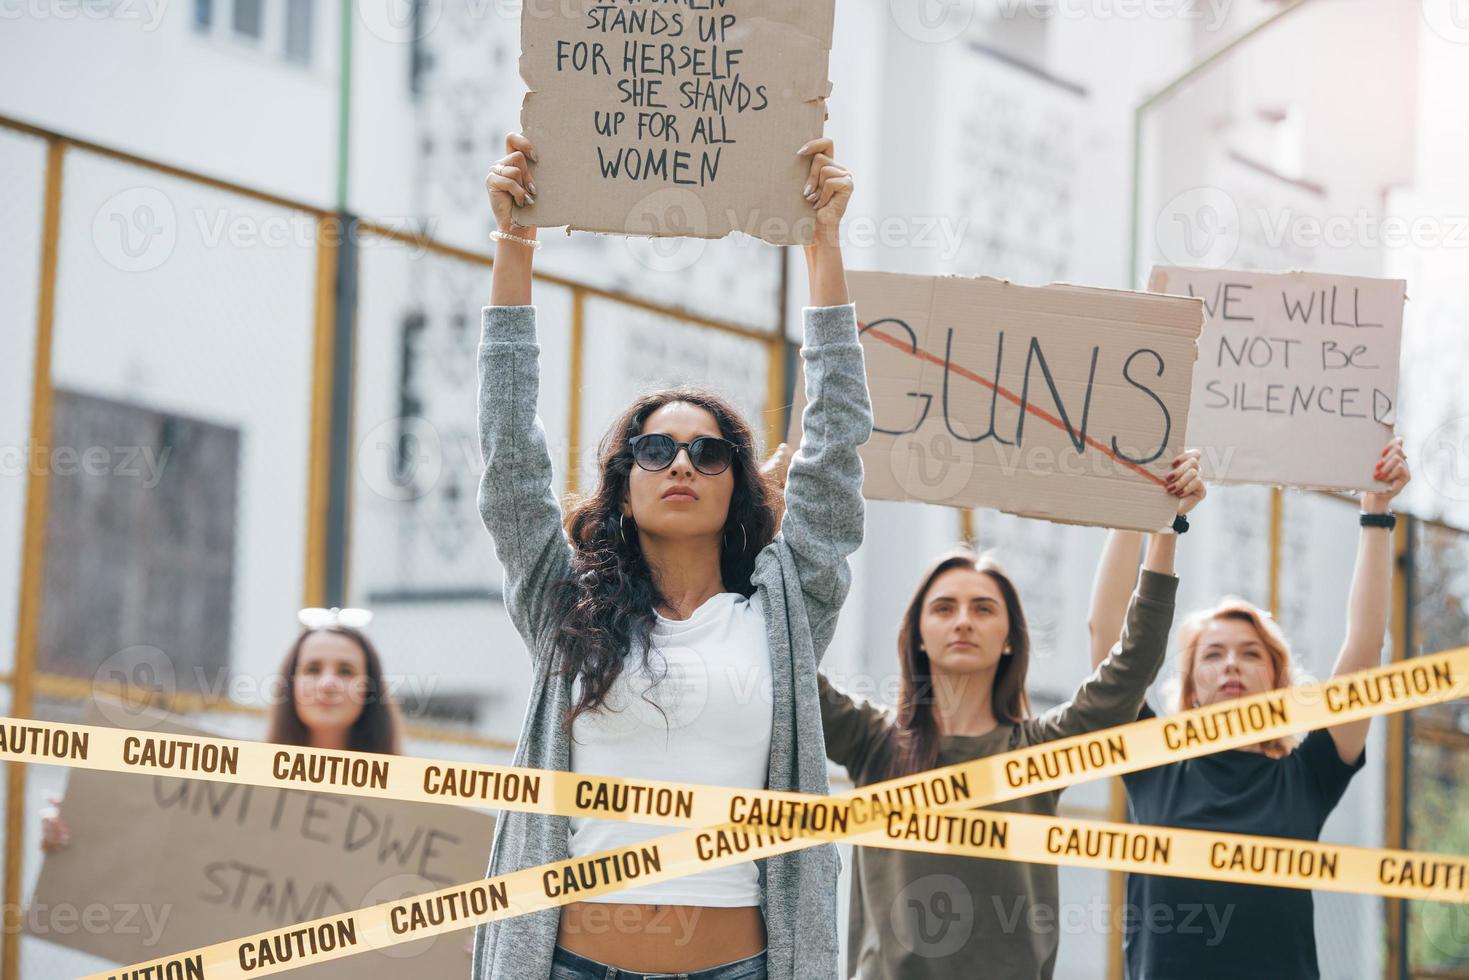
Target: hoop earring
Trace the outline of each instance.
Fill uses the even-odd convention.
[[[625,523],[627,514],[620,515],[619,524],[620,532],[625,545],[630,548],[633,546],[626,533],[626,527]]]
[[[739,526],[742,533],[742,544],[741,553],[748,552],[748,540],[745,526],[741,520]],[[725,547],[729,547],[727,543]]]

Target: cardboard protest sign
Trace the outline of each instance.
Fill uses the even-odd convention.
[[[1405,281],[1298,272],[1270,273],[1155,266],[1148,285],[1153,292],[1200,297],[1207,315],[1194,381],[1189,426],[1191,444],[1202,450],[1202,474],[1211,481],[1350,490],[1381,489],[1371,470],[1393,434]]]
[[[736,229],[777,244],[806,244],[814,237],[814,212],[803,196],[811,160],[795,155],[802,144],[822,134],[835,0],[671,0],[636,0],[615,4],[586,0],[526,0],[521,19],[522,47],[520,70],[528,89],[522,108],[521,129],[537,148],[535,203],[514,211],[517,223],[644,236],[722,237]]]
[[[125,909],[133,913],[100,929],[49,930],[42,938],[121,963],[130,963],[440,888],[483,875],[493,831],[493,817],[470,809],[191,780],[77,769],[70,774],[60,813],[71,829],[71,846],[46,856],[31,903],[33,910],[63,907]],[[468,975],[468,929],[294,970],[304,980],[396,980],[406,974],[428,977]],[[138,722],[153,732],[209,734],[169,719],[139,716]]]
[[[867,272],[848,274],[858,318],[874,415],[874,435],[862,449],[865,497],[965,507],[983,507],[1059,522],[1153,531],[1169,525],[1178,503],[1162,482],[1184,443],[1190,385],[1203,313],[1198,300],[1058,284],[1031,288],[989,278],[937,277]],[[797,446],[805,399],[804,376],[797,383],[789,444]]]

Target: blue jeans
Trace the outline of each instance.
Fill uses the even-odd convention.
[[[574,953],[558,945],[555,951],[549,980],[767,980],[766,955],[764,951],[748,958],[697,971],[680,973],[642,973],[617,968]]]

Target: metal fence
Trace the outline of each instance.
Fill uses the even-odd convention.
[[[16,641],[0,650],[0,710],[11,716],[77,721],[93,695],[139,698],[234,735],[259,736],[266,708],[231,696],[233,681],[269,673],[269,663],[231,664],[228,651],[284,650],[281,630],[265,630],[240,608],[342,605],[365,589],[386,606],[396,598],[363,562],[377,546],[348,545],[376,505],[452,492],[479,461],[443,445],[434,484],[373,452],[382,440],[396,457],[431,415],[431,405],[376,406],[353,386],[362,358],[399,341],[414,313],[413,284],[437,277],[471,285],[460,309],[476,309],[487,294],[491,256],[206,176],[0,117],[0,157],[8,177],[0,202],[8,227],[4,298],[6,389],[0,442],[10,463],[0,489],[0,539],[16,543],[0,566],[0,620]],[[544,328],[547,389],[565,393],[566,405],[546,411],[561,481],[575,491],[583,467],[582,399],[639,379],[585,377],[598,332],[645,343],[665,335],[737,358],[748,370],[742,404],[773,444],[783,433],[788,348],[779,322],[763,331],[538,272],[537,303],[564,314],[565,336]],[[11,764],[5,782],[3,978],[60,976],[80,962],[19,933],[26,891],[39,870],[38,809],[63,786],[64,771]],[[452,700],[406,708],[408,751],[450,757],[506,757],[514,745],[452,724]],[[172,475],[202,480],[190,499],[130,508],[127,480],[148,487],[159,446],[174,453]],[[474,329],[469,335],[468,390],[472,398]],[[432,554],[418,559],[440,571],[447,561]],[[139,607],[151,610],[147,622],[126,622]]]

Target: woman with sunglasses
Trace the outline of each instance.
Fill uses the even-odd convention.
[[[864,513],[858,448],[871,434],[871,413],[854,311],[848,297],[837,231],[852,190],[852,176],[833,160],[831,140],[813,140],[797,152],[809,169],[807,199],[814,209],[815,244],[805,247],[812,305],[804,310],[806,389],[803,443],[790,468],[783,531],[776,535],[775,492],[758,471],[758,450],[750,425],[723,398],[690,386],[638,397],[610,426],[599,447],[597,487],[562,514],[552,487],[552,467],[539,419],[536,310],[530,305],[536,230],[513,222],[512,205],[533,202],[535,148],[514,133],[486,181],[497,225],[498,244],[480,354],[480,430],[485,467],[478,504],[504,570],[505,605],[532,658],[533,687],[514,763],[544,769],[813,793],[827,793],[816,670],[851,582],[847,559],[862,540]],[[670,974],[695,980],[806,980],[836,973],[836,850],[826,844],[492,923],[477,930],[472,976],[480,980],[626,978]],[[668,834],[665,826],[506,812],[497,824],[488,873],[494,876]]]

